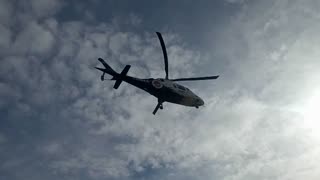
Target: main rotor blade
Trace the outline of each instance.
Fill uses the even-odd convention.
[[[167,53],[164,41],[160,32],[156,32],[156,33],[158,37],[159,38],[163,53],[164,57],[165,69],[166,75],[165,79],[168,79],[168,60]]]
[[[169,80],[174,81],[188,81],[203,80],[209,80],[216,79],[220,76],[208,76],[206,77],[201,77],[187,78],[172,79]]]

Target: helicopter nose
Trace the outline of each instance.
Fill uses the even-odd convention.
[[[201,106],[204,105],[204,101],[200,98],[200,102]]]
[[[204,101],[200,98],[198,97],[196,101],[196,105],[199,106],[200,106],[204,105]]]

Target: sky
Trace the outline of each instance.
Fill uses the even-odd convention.
[[[102,180],[134,180],[138,179],[151,180],[190,180],[210,179],[221,180],[318,180],[320,176],[320,114],[318,108],[320,104],[320,43],[320,1],[314,0],[203,0],[195,1],[187,0],[141,1],[120,0],[78,0],[0,0],[0,179],[13,180],[25,179],[40,180]],[[96,58],[102,57],[119,73],[127,63],[132,65],[128,75],[144,78],[161,78],[165,77],[162,50],[155,31],[161,32],[167,46],[170,77],[175,78],[197,76],[220,75],[219,79],[212,81],[180,82],[205,100],[205,106],[198,109],[164,103],[164,110],[159,110],[156,116],[151,114],[158,100],[147,93],[128,84],[122,83],[118,90],[113,89],[113,82],[100,80],[101,73],[92,67],[100,65]]]

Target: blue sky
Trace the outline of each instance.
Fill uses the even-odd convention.
[[[320,178],[319,162],[320,158],[319,107],[320,103],[319,38],[320,2],[312,0],[297,1],[279,0],[262,1],[258,0],[180,1],[110,1],[94,0],[84,1],[44,0],[16,1],[0,0],[0,177],[7,180],[30,179],[84,179],[107,179],[122,180],[145,179],[208,179],[231,180],[279,179],[296,180],[304,179],[315,180]],[[170,76],[174,78],[220,74],[220,78],[214,81],[190,82],[183,83],[205,100],[205,107],[197,109],[165,103],[164,108],[153,117],[152,113],[157,101],[144,91],[123,83],[117,91],[112,88],[113,82],[100,82],[100,73],[92,67],[100,65],[96,59],[101,56],[118,72],[127,64],[133,65],[128,74],[143,78],[164,77],[163,55],[155,31],[162,32],[168,50]]]

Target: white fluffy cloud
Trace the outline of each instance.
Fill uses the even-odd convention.
[[[23,54],[21,55],[28,54],[44,55],[43,56],[50,54],[52,51],[54,44],[55,39],[52,33],[47,29],[45,29],[45,27],[41,25],[36,22],[30,22],[30,24],[27,24],[25,28],[23,29],[21,33],[18,34],[14,43],[12,47],[14,51]]]

